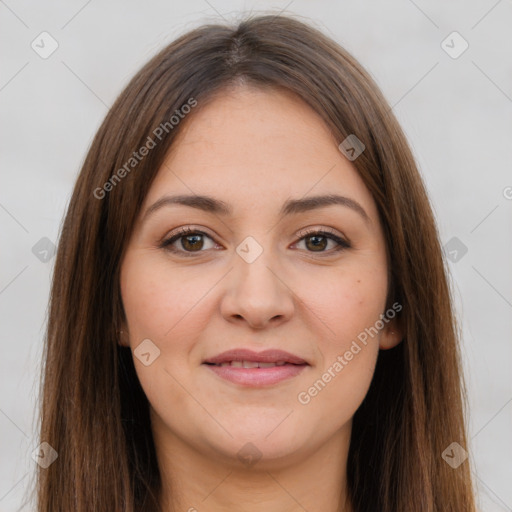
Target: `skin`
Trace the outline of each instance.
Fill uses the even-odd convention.
[[[134,356],[136,372],[150,404],[153,434],[164,486],[161,498],[165,510],[302,512],[352,510],[345,497],[346,465],[353,416],[368,391],[379,350],[394,347],[403,337],[396,319],[389,322],[342,368],[305,406],[297,400],[298,394],[308,390],[350,347],[359,334],[377,322],[385,312],[388,286],[385,241],[375,202],[351,162],[338,150],[338,144],[318,115],[292,93],[239,86],[224,92],[188,118],[148,193],[121,265],[121,292],[127,320],[120,343],[136,349],[143,339],[150,339],[161,353],[148,367]],[[298,355],[310,363],[301,374],[271,386],[250,389],[222,379],[201,363],[205,359],[237,346],[260,351],[274,347]],[[361,205],[370,220],[345,205],[333,205],[281,218],[277,215],[285,200],[335,193],[351,198]],[[226,216],[181,205],[164,206],[142,220],[147,209],[163,196],[176,194],[207,194],[228,203],[234,211]],[[175,253],[159,245],[184,225],[208,232],[191,246],[183,237],[174,242]],[[336,252],[337,242],[323,238],[317,239],[321,248],[316,250],[311,236],[304,238],[303,228],[328,229],[351,243],[351,247]],[[235,250],[247,236],[253,237],[264,250],[254,262],[248,263]],[[262,457],[252,464],[240,460],[237,455],[247,442],[255,446]]]

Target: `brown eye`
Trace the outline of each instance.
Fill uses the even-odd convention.
[[[313,235],[311,236],[305,237],[306,242],[306,246],[307,248],[312,250],[313,251],[323,251],[327,246],[328,239],[323,236]],[[310,243],[307,242],[309,241]]]
[[[326,231],[311,231],[304,234],[297,244],[298,244],[304,241],[307,252],[324,253],[327,255],[334,253],[351,247],[350,243],[334,233]],[[329,242],[333,242],[334,246],[330,249],[328,249]]]
[[[204,235],[197,234],[189,235],[180,237],[181,239],[181,243],[182,247],[186,250],[194,251],[199,250],[203,247],[204,241],[200,238]]]
[[[207,249],[213,248],[215,244],[211,237],[205,233],[201,231],[188,228],[185,228],[161,243],[160,247],[175,253],[179,253],[185,255],[185,256],[192,255],[191,253],[197,253],[202,252]],[[211,243],[210,247],[205,247],[206,241],[207,238]]]

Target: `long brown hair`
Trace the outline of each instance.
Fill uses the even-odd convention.
[[[161,483],[150,426],[148,403],[136,376],[130,349],[118,345],[118,332],[124,315],[119,286],[120,264],[133,226],[147,192],[177,134],[201,107],[232,84],[283,88],[298,95],[318,113],[340,143],[352,133],[365,144],[365,150],[353,163],[375,200],[386,236],[391,276],[387,307],[396,301],[404,307],[399,315],[405,337],[397,347],[379,353],[375,374],[366,398],[354,416],[347,470],[350,498],[356,512],[474,512],[475,508],[469,461],[453,469],[441,455],[453,441],[466,448],[465,415],[467,405],[458,344],[459,334],[433,212],[407,141],[387,102],[368,73],[350,54],[315,28],[292,17],[267,15],[247,18],[234,27],[208,24],[186,33],[159,52],[133,78],[111,108],[94,139],[77,180],[61,232],[52,285],[41,389],[41,442],[47,442],[58,452],[58,459],[46,469],[39,469],[37,487],[39,512],[98,512],[159,510],[158,497]],[[142,146],[151,148],[142,157]]]

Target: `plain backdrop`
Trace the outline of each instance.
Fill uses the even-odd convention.
[[[111,104],[136,71],[162,47],[186,31],[206,22],[233,21],[244,13],[285,12],[304,17],[351,52],[375,78],[407,134],[431,198],[449,265],[455,301],[463,333],[462,350],[469,395],[469,451],[473,454],[472,469],[478,488],[480,507],[485,512],[512,511],[512,258],[512,2],[508,0],[454,1],[396,0],[383,2],[359,1],[262,1],[190,0],[186,2],[98,0],[49,2],[0,0],[0,50],[1,168],[0,213],[1,234],[0,265],[1,353],[0,362],[0,512],[34,509],[32,505],[21,505],[32,483],[35,465],[30,455],[38,445],[36,412],[40,363],[50,281],[53,265],[52,246],[58,239],[60,225],[75,180],[93,136]],[[43,36],[45,52],[59,45],[49,57],[41,57]]]

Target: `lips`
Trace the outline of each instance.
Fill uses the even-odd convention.
[[[250,387],[254,388],[272,386],[300,375],[310,364],[299,356],[281,350],[273,349],[257,352],[247,349],[238,348],[226,351],[213,357],[204,360],[203,365],[209,370],[224,380],[243,387]]]
[[[267,368],[277,366],[283,366],[287,364],[300,365],[309,365],[305,360],[293,354],[280,350],[274,349],[270,349],[260,352],[255,352],[251,350],[241,348],[226,351],[213,357],[205,359],[202,364],[221,366],[231,366],[241,368]]]
[[[256,352],[246,349],[234,349],[205,360],[203,364],[209,371],[226,381],[239,386],[255,388],[273,386],[297,376],[304,372],[309,365],[305,360],[293,354],[279,350],[271,349],[260,352]]]

